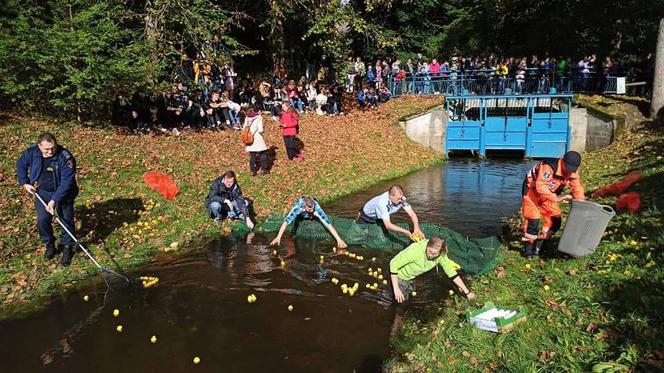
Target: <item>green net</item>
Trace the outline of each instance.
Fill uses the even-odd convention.
[[[484,274],[496,267],[501,262],[500,243],[496,237],[476,238],[470,239],[455,231],[433,224],[424,223],[419,226],[426,237],[437,236],[444,239],[447,243],[448,249],[448,256],[462,267],[464,271],[476,277]],[[357,224],[354,220],[327,215],[331,222],[343,240],[349,245],[363,246],[378,249],[390,249],[401,250],[413,242],[405,235],[392,232],[377,224]],[[331,233],[317,220],[297,220],[288,226],[291,234],[301,237],[313,239],[332,239]],[[254,231],[266,233],[277,232],[283,221],[283,217],[272,216],[255,226]],[[249,230],[245,224],[239,222],[233,225],[233,233],[238,234],[246,234]],[[408,224],[396,224],[407,229]]]

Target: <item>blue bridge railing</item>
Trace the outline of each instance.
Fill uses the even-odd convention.
[[[452,72],[413,74],[402,77],[395,75],[389,76],[387,84],[392,96],[399,96],[405,94],[443,95],[495,95],[528,94],[583,93],[617,93],[617,77],[607,76],[601,73],[571,73],[563,75],[557,75],[552,71],[540,69],[527,69],[515,74],[500,77],[495,70],[474,70],[463,73],[459,72]]]
[[[573,96],[568,94],[547,94],[543,95],[475,95],[447,96],[445,102],[445,109],[449,120],[445,135],[445,148],[447,152],[458,151],[473,151],[484,157],[487,151],[502,150],[522,150],[525,156],[534,158],[562,156],[570,148],[570,110]]]

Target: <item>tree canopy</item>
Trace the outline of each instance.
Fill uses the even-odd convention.
[[[630,57],[645,57],[654,51],[659,18],[664,17],[664,0],[324,0],[91,0],[8,0],[0,10],[0,98],[4,104],[21,110],[80,119],[93,118],[107,114],[108,103],[116,93],[153,88],[162,82],[168,82],[182,55],[202,52],[217,65],[234,59],[244,72],[270,72],[281,60],[292,72],[302,72],[307,64],[320,63],[323,54],[332,66],[339,66],[347,56],[383,57],[388,56],[410,57],[420,52],[429,57],[487,54],[518,56],[531,54],[576,56],[589,53]]]

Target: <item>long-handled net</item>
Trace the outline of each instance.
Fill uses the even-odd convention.
[[[101,265],[81,243],[65,225],[55,213],[52,213],[56,220],[62,228],[94,264],[101,272],[103,278],[108,288],[111,288],[111,279],[114,277],[120,279],[128,285],[142,288],[154,286],[158,282],[158,278],[154,277],[149,277],[143,276],[133,280],[128,277]],[[34,191],[34,195],[48,212],[48,208],[46,203],[38,193]]]

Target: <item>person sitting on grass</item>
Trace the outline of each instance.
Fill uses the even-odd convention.
[[[390,276],[394,299],[399,303],[403,303],[415,289],[413,281],[416,277],[440,265],[445,273],[463,293],[469,299],[475,299],[475,294],[467,288],[462,278],[457,274],[456,265],[447,255],[447,246],[446,241],[438,237],[434,236],[429,239],[424,239],[417,242],[413,243],[396,255],[390,262]]]
[[[337,243],[337,248],[344,249],[348,246],[341,238],[335,229],[315,198],[308,196],[304,196],[297,200],[284,220],[276,237],[269,245],[279,245],[282,237],[288,225],[297,219],[312,220],[315,218],[319,219],[325,227],[335,239]]]
[[[251,230],[255,225],[250,218],[248,209],[249,203],[244,198],[241,190],[237,182],[234,171],[229,170],[213,181],[208,195],[205,201],[205,206],[209,213],[210,217],[214,218],[215,222],[220,222],[226,218],[233,219],[243,219]]]

